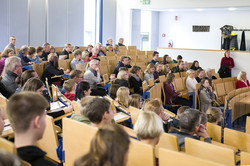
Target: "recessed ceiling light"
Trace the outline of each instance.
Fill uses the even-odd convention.
[[[234,11],[238,8],[235,8],[231,7],[233,8],[228,8],[229,11]]]
[[[199,8],[195,9],[198,11],[203,11],[205,9]]]

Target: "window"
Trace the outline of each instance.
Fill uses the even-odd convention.
[[[96,1],[94,0],[85,0],[84,3],[84,45],[87,46],[89,44],[95,45],[96,29]]]

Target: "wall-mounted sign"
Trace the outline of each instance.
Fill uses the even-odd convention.
[[[163,32],[162,37],[166,37],[166,34],[164,33]]]
[[[145,5],[149,5],[150,4],[150,0],[141,0],[142,4]]]
[[[195,32],[210,32],[210,26],[203,26],[193,25],[192,31]]]

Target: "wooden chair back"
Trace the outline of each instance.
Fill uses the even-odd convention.
[[[168,114],[169,116],[174,118],[175,116],[176,118],[176,114],[168,110],[164,109],[164,112]]]
[[[207,125],[207,132],[210,137],[210,139],[211,137],[213,141],[221,142],[222,136],[222,127],[218,125],[213,124],[208,122]]]
[[[150,79],[148,79],[148,86],[150,87],[154,86],[154,79],[152,78]]]
[[[235,88],[232,81],[226,81],[228,82],[224,82],[225,90],[226,94],[227,94],[232,91],[236,89]]]
[[[177,92],[180,92],[185,90],[185,87],[183,83],[182,78],[176,78],[174,82],[174,85]]]
[[[51,100],[52,98],[52,94],[50,90],[49,84],[48,83],[48,79],[46,77],[45,83],[47,90],[48,88],[48,92],[49,94]]]
[[[45,64],[46,63],[38,63],[33,65],[33,70],[36,71],[40,79],[42,75],[44,70]]]
[[[246,133],[249,134],[250,134],[250,116],[247,116],[246,123]],[[249,148],[249,150],[250,150],[250,149]]]
[[[73,54],[69,54],[69,59],[72,61],[74,59],[74,55]]]
[[[224,83],[223,82],[221,83],[214,84],[218,97],[225,96],[226,94],[225,88],[224,87]]]
[[[78,70],[82,71],[83,74],[85,71],[85,69],[82,64],[76,64],[75,67],[76,65],[76,70]]]
[[[100,74],[102,75],[109,74],[110,74],[114,71],[109,71],[108,65],[101,65],[100,68]]]
[[[146,92],[148,89],[148,85],[146,81],[143,81],[142,85],[143,89],[143,92]]]
[[[109,78],[107,73],[103,75],[103,77],[104,83],[108,83],[109,82]]]
[[[229,149],[211,144],[190,138],[185,137],[185,152],[190,155],[191,155],[208,160],[223,164],[233,166],[235,165],[235,160],[234,151],[231,149]]]
[[[241,165],[250,165],[250,153],[245,152],[241,152],[240,154],[241,160]]]
[[[134,125],[136,122],[140,113],[143,112],[139,109],[131,106],[129,106],[130,115],[131,115],[132,124]]]
[[[127,166],[151,166],[155,165],[154,149],[153,146],[143,143],[137,140],[131,139],[129,140],[131,140],[129,149],[129,153]]]
[[[166,76],[165,75],[161,75],[160,77],[159,75],[159,79],[160,83],[164,83],[165,79],[166,81]]]
[[[152,56],[154,52],[155,51],[146,51],[146,55],[148,55],[148,57],[152,57]]]
[[[136,50],[138,48],[135,46],[128,46],[128,48],[127,46],[128,50]]]
[[[74,111],[76,114],[80,114],[80,103],[76,101],[71,101],[71,103],[73,107]]]
[[[122,50],[127,50],[127,47],[125,46],[119,46],[119,49]]]
[[[214,84],[220,83],[223,83],[223,79],[216,79],[214,80],[213,81]]]
[[[0,109],[2,109],[4,116],[4,120],[7,119],[7,112],[6,107],[7,109],[7,103],[8,101],[4,96],[0,95]]]
[[[156,99],[157,98],[161,100],[161,92],[162,84],[158,83],[156,84],[154,85],[156,86],[154,86],[149,90],[150,94],[150,98],[152,99]]]
[[[7,151],[12,154],[17,154],[16,148],[14,143],[5,139],[5,138],[0,137],[0,149],[3,149]]]
[[[65,152],[65,163],[63,163],[67,166],[71,166],[74,165],[74,161],[81,156],[87,153],[90,147],[90,145],[91,141],[98,129],[89,125],[70,119],[66,118],[63,118],[63,148]]]
[[[247,143],[249,143],[250,141],[250,135],[242,132],[227,128],[224,128],[224,144],[230,145],[235,147],[241,150],[242,151],[243,151],[247,152]]]
[[[115,52],[107,52],[106,54],[107,58],[109,56],[113,56],[114,57],[115,56]]]
[[[70,71],[70,68],[67,63],[67,60],[60,59],[62,60],[58,60],[58,64],[59,68],[63,68],[63,70],[65,70],[69,69]]]
[[[58,100],[57,87],[53,84],[51,85],[52,89],[52,96],[53,102]]]
[[[159,166],[168,166],[166,165],[173,166],[184,166],[182,165],[189,166],[223,166],[223,164],[216,163],[211,161],[196,157],[184,153],[178,152],[176,152],[171,150],[160,148],[159,151]]]
[[[46,115],[46,127],[43,136],[43,138],[37,142],[37,146],[41,149],[47,153],[46,156],[51,159],[57,162],[61,162],[60,161],[57,156],[57,152],[56,150],[59,144],[58,142],[58,138],[57,136],[55,127],[53,117]]]

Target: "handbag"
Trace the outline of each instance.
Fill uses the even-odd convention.
[[[227,68],[223,65],[221,65],[218,71],[218,72],[220,76],[220,78],[224,78],[228,72],[227,73],[228,69],[229,68]],[[224,61],[225,63],[225,58]]]

